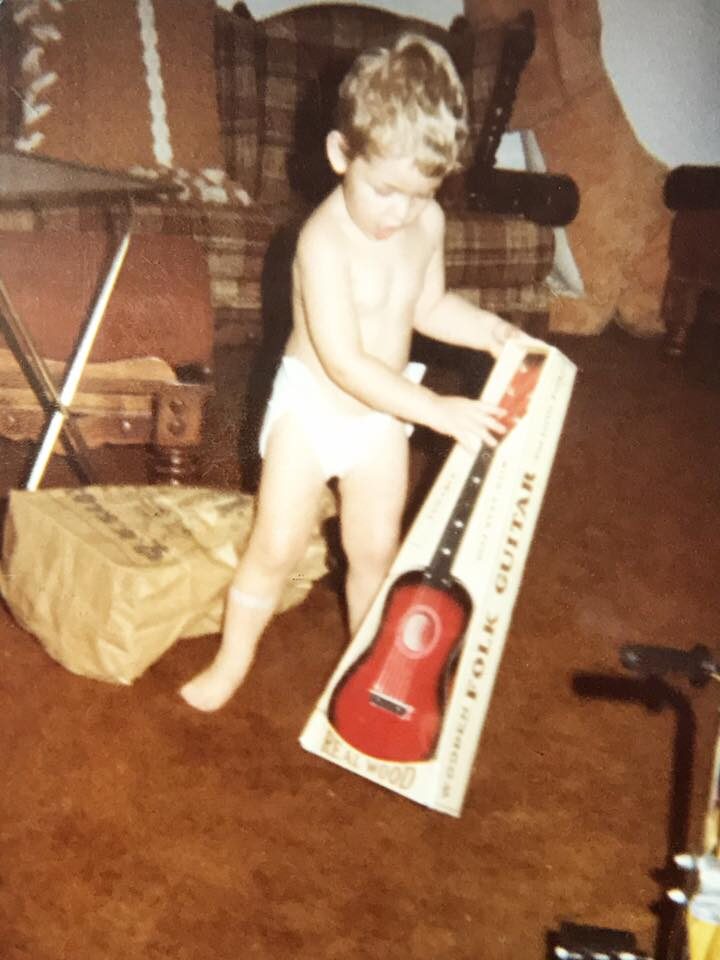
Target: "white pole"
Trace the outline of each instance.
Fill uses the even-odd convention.
[[[71,405],[98,332],[108,303],[124,261],[130,241],[130,228],[128,227],[118,246],[78,347],[67,372],[60,394],[60,402],[67,410]],[[36,490],[42,478],[59,436],[66,418],[66,413],[55,409],[48,424],[25,488],[30,491]]]

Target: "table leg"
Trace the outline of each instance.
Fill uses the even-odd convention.
[[[67,419],[68,413],[62,402],[44,361],[37,351],[23,324],[14,308],[4,285],[0,279],[0,326],[7,343],[41,406],[48,412],[62,411]],[[73,421],[66,419],[63,439],[72,455],[80,477],[87,483],[91,478],[88,448],[79,430]]]
[[[662,311],[666,332],[664,352],[667,357],[674,358],[683,356],[686,351],[689,332],[696,318],[701,288],[700,284],[675,276],[671,272],[667,279],[663,298]]]
[[[26,490],[36,490],[44,474],[48,462],[61,431],[70,423],[69,410],[100,327],[106,308],[125,259],[130,239],[130,226],[125,231],[118,245],[96,301],[66,374],[59,396],[59,403],[52,413],[26,485]]]

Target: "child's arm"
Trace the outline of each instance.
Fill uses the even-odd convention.
[[[492,356],[497,357],[508,340],[512,338],[521,338],[531,344],[536,342],[517,327],[504,320],[494,313],[475,306],[459,295],[446,290],[445,284],[444,247],[444,218],[443,214],[436,224],[439,228],[434,251],[426,275],[423,291],[416,308],[414,326],[417,331],[428,337],[451,344],[489,352]]]
[[[328,376],[343,390],[367,405],[409,422],[420,424],[452,437],[471,450],[482,442],[495,443],[494,434],[504,433],[504,428],[497,418],[500,412],[496,407],[463,398],[441,396],[426,387],[413,383],[364,350],[351,294],[347,263],[341,253],[335,237],[306,227],[300,238],[297,251],[297,265],[308,332],[314,348]]]

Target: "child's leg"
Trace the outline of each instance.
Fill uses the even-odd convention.
[[[346,596],[350,634],[355,635],[398,550],[401,525],[407,495],[409,452],[408,439],[403,424],[392,422],[385,425],[366,457],[340,480],[341,509],[340,514],[342,542],[348,561]]]
[[[292,417],[286,416],[276,424],[268,441],[256,506],[256,513],[251,533],[228,594],[221,646],[213,662],[180,690],[181,695],[191,706],[204,711],[216,710],[227,702],[241,684],[252,662],[259,638],[274,613],[285,585],[303,556],[316,524],[325,480],[315,459],[309,452],[303,434]]]

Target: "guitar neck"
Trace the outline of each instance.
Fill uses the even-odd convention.
[[[497,447],[483,443],[468,475],[451,516],[432,559],[424,574],[426,581],[435,586],[447,589],[452,581],[451,570],[466,529],[471,514],[495,454]],[[544,353],[528,352],[513,375],[500,404],[504,412],[505,434],[497,437],[497,444],[501,442],[525,413],[545,358]]]
[[[464,484],[432,559],[425,572],[425,579],[434,585],[447,588],[451,582],[451,569],[466,530],[469,519],[495,453],[495,448],[483,443]]]

